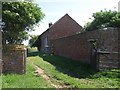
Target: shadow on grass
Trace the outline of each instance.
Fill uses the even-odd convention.
[[[43,58],[43,60],[48,62],[55,66],[57,71],[63,72],[63,73],[76,78],[91,78],[91,74],[92,75],[96,73],[96,71],[91,69],[89,65],[89,64],[80,63],[80,62],[65,58],[65,57],[58,56],[52,55],[43,54],[38,52],[31,52],[33,53],[28,53],[28,57],[33,56],[41,56],[39,57]]]

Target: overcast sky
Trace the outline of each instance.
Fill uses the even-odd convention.
[[[41,23],[40,21],[40,26],[36,28],[36,30],[35,31],[30,33],[31,34],[35,35],[39,35],[43,32],[48,28],[48,23],[52,22],[53,24],[59,19],[67,13],[77,22],[82,26],[83,26],[89,21],[91,20],[88,18],[91,18],[92,14],[93,13],[97,12],[101,10],[107,9],[108,10],[118,10],[118,1],[120,1],[120,0],[35,0],[35,4],[36,2],[41,8],[42,12],[46,13],[45,14],[45,16]],[[27,44],[27,42],[24,43]]]

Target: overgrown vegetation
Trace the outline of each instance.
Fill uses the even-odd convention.
[[[120,12],[114,11],[108,10],[110,11],[104,10],[105,11],[101,10],[100,12],[93,13],[92,18],[92,22],[89,22],[84,26],[83,31],[90,31],[99,29],[109,27],[119,27],[120,29]]]
[[[120,73],[112,72],[100,71],[102,72],[97,72],[91,69],[90,69],[89,65],[85,64],[75,61],[62,57],[58,56],[42,54],[38,52],[34,52],[35,48],[33,51],[29,51],[33,53],[28,53],[27,64],[27,73],[23,75],[12,74],[4,75],[3,76],[3,88],[56,88],[49,84],[46,79],[45,79],[39,75],[35,75],[35,70],[37,69],[33,66],[36,65],[42,69],[43,69],[45,74],[49,77],[52,83],[62,86],[64,88],[120,88]]]
[[[38,38],[39,35],[30,35],[31,40],[30,38],[29,43],[29,44],[31,48],[32,46]]]
[[[24,47],[27,49],[27,53],[31,54],[29,53],[33,52],[37,52],[37,50],[38,52],[37,47],[32,47],[32,48],[29,46]]]
[[[120,82],[118,81],[120,81],[119,77],[120,79],[120,74],[115,72],[105,72],[107,71],[96,72],[91,69],[90,69],[89,65],[84,64],[80,63],[79,62],[64,58],[65,57],[53,56],[52,56],[44,54],[40,54],[36,52],[30,54],[34,56],[35,57],[29,57],[30,61],[31,60],[37,65],[43,69],[44,69],[46,74],[50,76],[54,83],[58,82],[60,84],[64,86],[64,85],[68,87],[77,88],[116,88],[120,87]]]
[[[31,46],[32,47],[37,47],[37,48],[40,52],[41,42],[41,35],[38,36],[38,37]]]

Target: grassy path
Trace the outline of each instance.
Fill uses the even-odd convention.
[[[50,84],[56,88],[64,88],[62,86],[54,84],[55,83],[52,83],[48,75],[45,74],[43,69],[42,69],[36,65],[34,63],[34,66],[38,69],[34,72],[38,73],[35,75],[39,75],[46,79],[48,82]]]
[[[82,64],[78,62],[73,61],[69,59],[63,58],[64,57],[52,56],[43,54],[35,53],[31,53],[33,54],[31,55],[35,57],[27,57],[32,61],[30,62],[33,62],[38,66],[43,69],[45,74],[49,76],[52,82],[65,88],[67,87],[68,88],[116,88],[120,87],[120,81],[119,76],[120,78],[120,73],[108,72],[98,72],[98,73],[93,71],[93,70],[90,69],[88,65]]]
[[[44,88],[42,87],[47,88],[56,88],[50,84],[50,83],[46,81],[46,79],[42,77],[39,75],[38,75],[35,73],[36,69],[33,65],[28,59],[27,61],[27,70],[26,74],[21,75],[17,74],[11,74],[3,75],[2,78],[3,82],[2,80],[2,87],[5,88]]]
[[[14,74],[3,75],[3,88],[120,88],[120,73],[110,72],[94,72],[93,69],[92,71],[88,65],[73,61],[72,60],[57,56],[53,56],[37,53],[39,52],[32,52],[34,53],[30,53],[27,59],[27,70],[26,74],[22,75]]]

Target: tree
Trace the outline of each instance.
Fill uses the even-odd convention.
[[[93,16],[93,18],[92,22],[88,22],[84,27],[83,30],[86,31],[96,30],[101,28],[110,27],[120,27],[120,13],[116,11],[110,11],[112,10],[106,11],[107,10],[103,11],[102,10],[99,12],[93,13],[92,18]]]
[[[28,31],[32,31],[34,30],[33,28],[43,19],[44,15],[41,10],[41,9],[38,5],[31,2],[5,2],[1,3],[3,4],[3,22],[5,22],[5,26],[3,28],[3,39],[9,43],[15,43],[13,44],[20,43],[23,41],[23,40],[28,38]]]
[[[29,44],[32,48],[32,46],[38,38],[39,35],[30,35],[31,39],[29,40]]]
[[[18,32],[16,36],[16,33],[12,32],[8,33],[6,33],[7,37],[6,35],[6,39],[8,43],[12,43],[13,42],[17,44],[18,42],[19,44],[22,43],[25,39],[26,41],[29,37],[28,32],[24,31],[20,31],[22,32]]]

